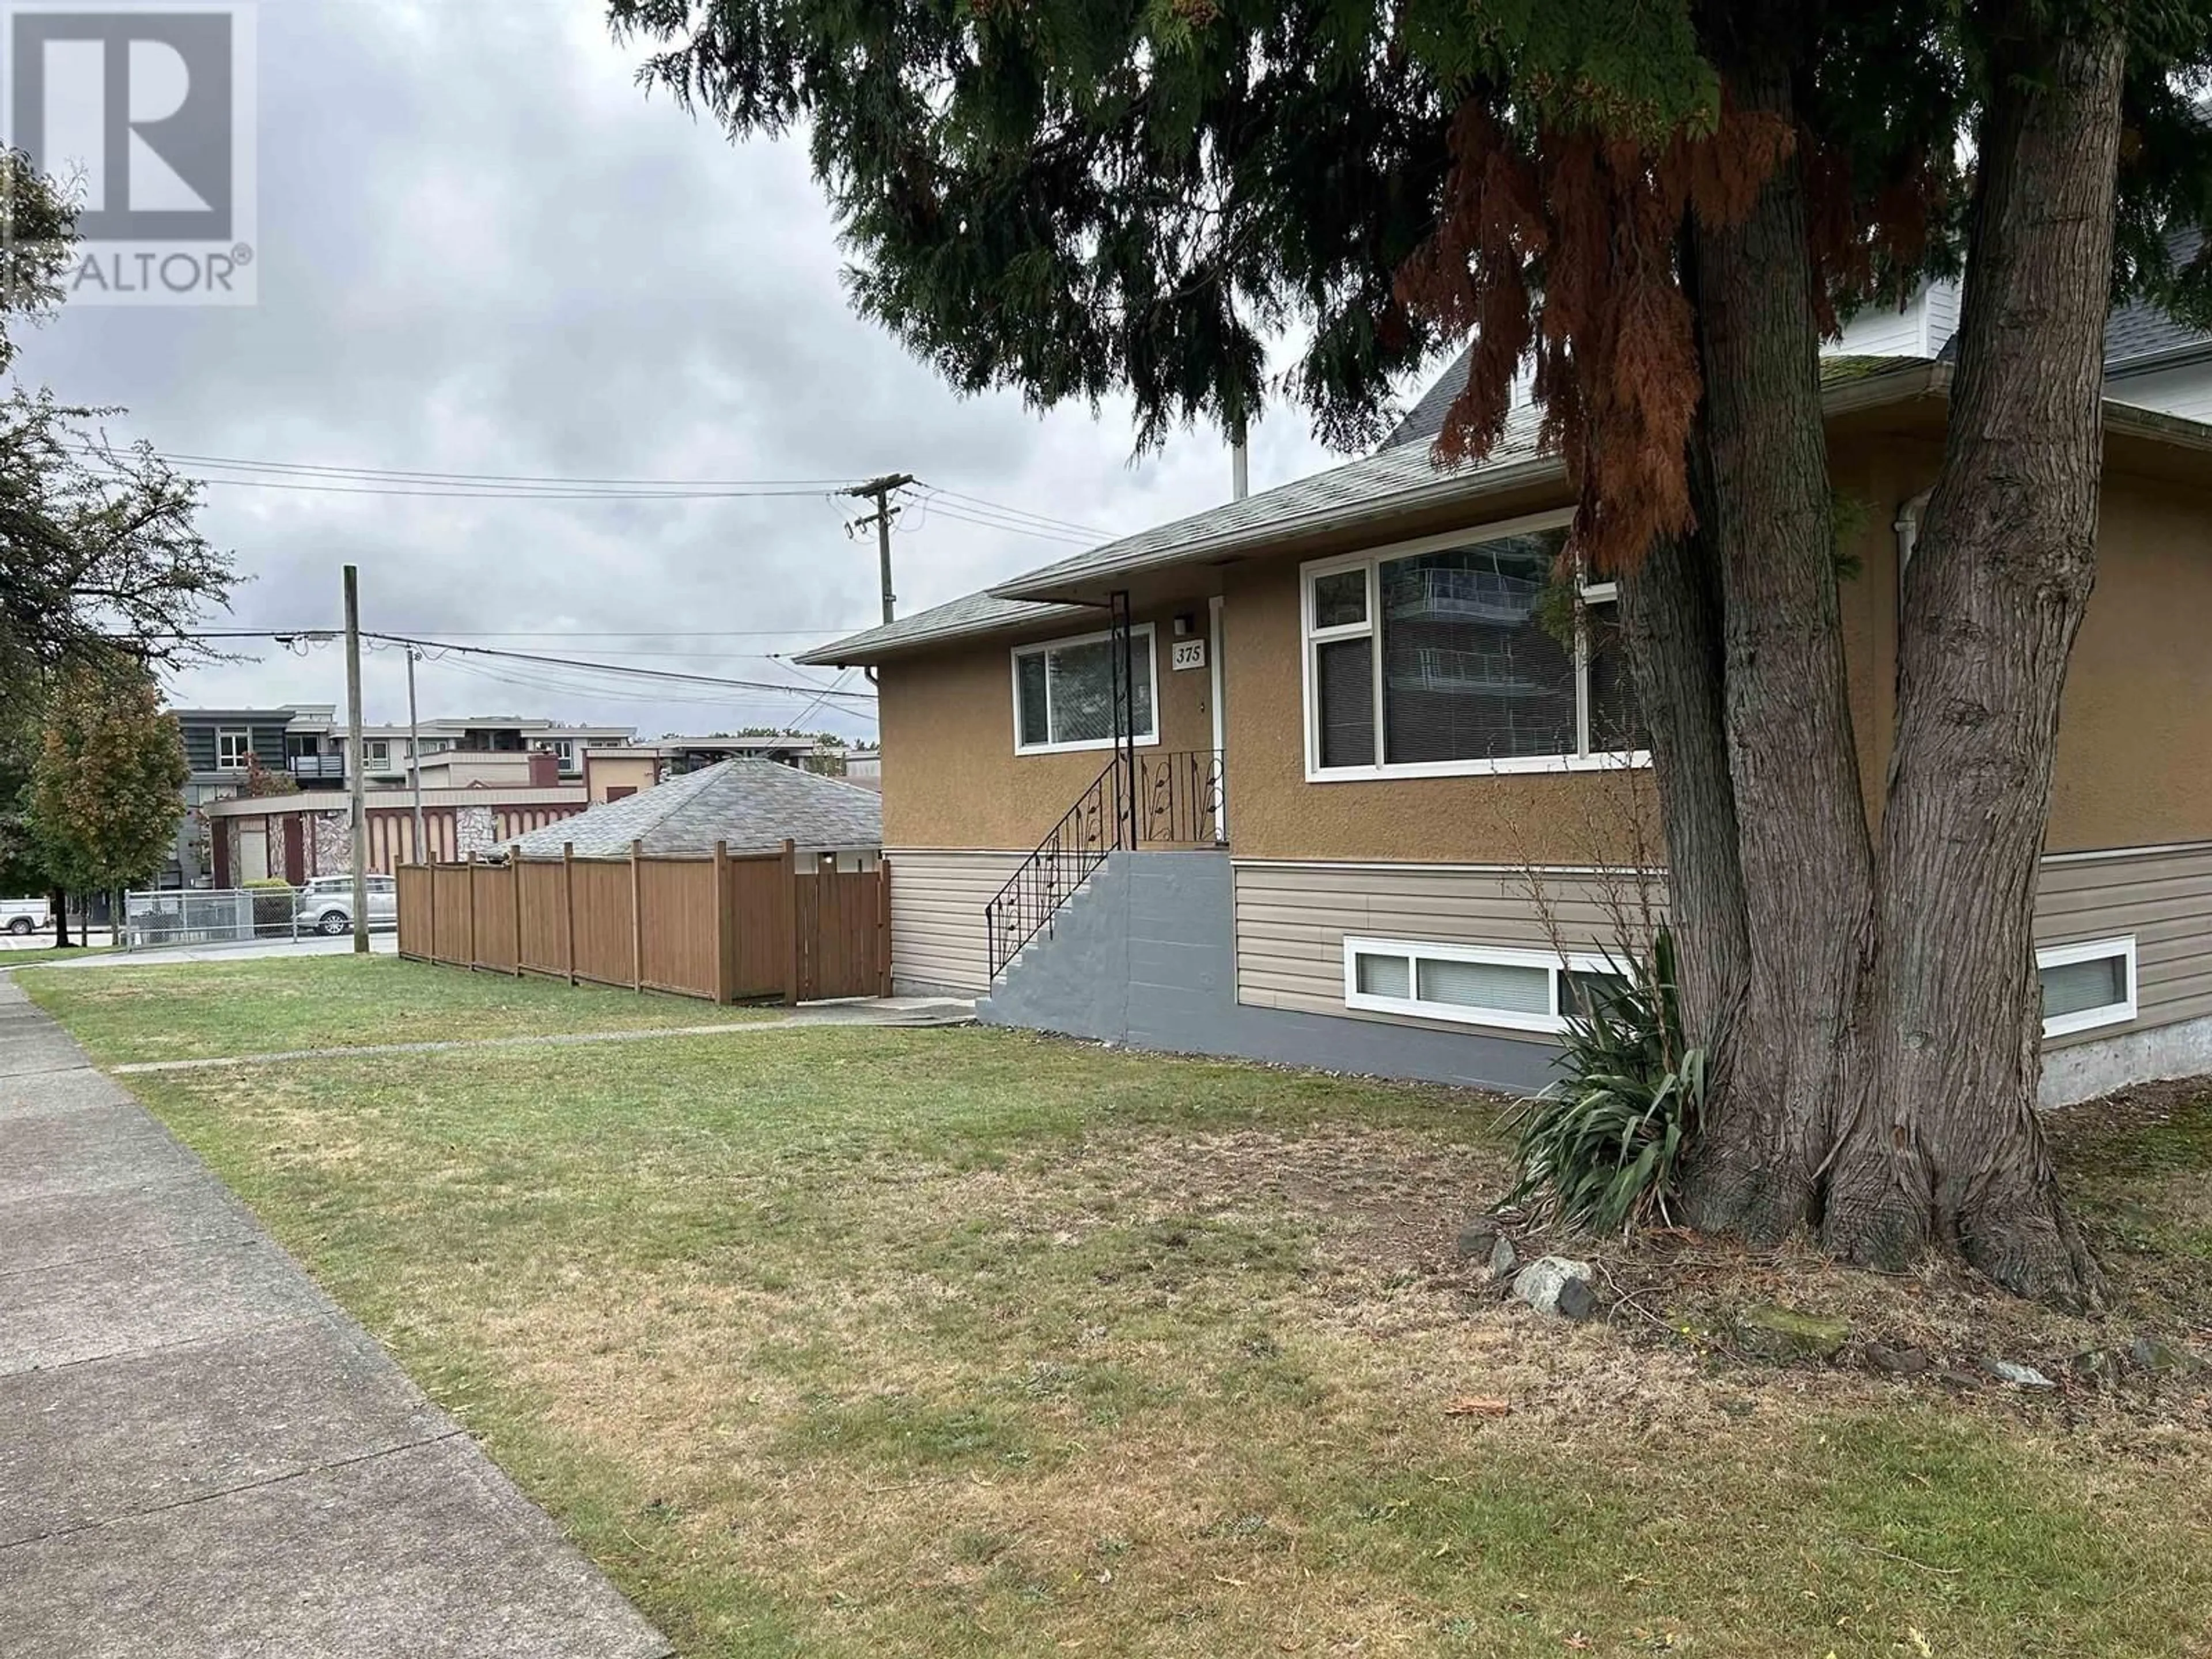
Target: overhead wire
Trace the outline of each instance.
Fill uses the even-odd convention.
[[[1031,520],[1047,526],[1094,538],[1103,538],[1105,533],[1093,526],[969,495],[941,486],[925,483],[921,487],[957,502],[1014,518]]]

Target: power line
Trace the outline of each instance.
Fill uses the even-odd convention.
[[[793,490],[806,495],[848,484],[849,477],[761,480],[637,478],[501,474],[243,459],[180,452],[155,451],[164,460],[188,462],[228,469],[420,483],[500,483],[616,487],[623,489],[741,489]],[[98,446],[78,446],[85,453],[106,453]]]
[[[952,490],[941,486],[925,483],[921,488],[958,502],[1015,518],[1034,520],[1041,524],[1087,536],[1102,538],[1105,533],[1091,526]]]
[[[304,493],[398,498],[486,500],[612,501],[813,498],[828,499],[836,492],[829,489],[653,489],[623,490],[592,488],[560,489],[526,487],[462,488],[429,487],[417,488],[358,483],[313,482],[241,477],[210,477],[179,468],[198,483]]]
[[[1068,534],[1022,523],[1002,521],[960,511],[948,506],[941,500],[933,499],[928,504],[930,514],[970,525],[1087,549],[1097,544],[1097,538]]]
[[[453,654],[511,660],[570,670],[669,683],[698,684],[800,696],[819,694],[856,702],[873,702],[873,691],[839,690],[812,682],[769,682],[602,662],[393,634],[363,632],[362,639]],[[296,640],[317,642],[336,636],[333,629],[223,630],[164,635],[192,641],[227,639],[269,639],[286,646]]]
[[[651,679],[802,695],[821,689],[812,684],[755,681],[591,661],[500,648],[380,634],[371,636],[393,643],[415,645],[419,647]],[[854,700],[873,702],[873,692],[842,691],[830,694]]]

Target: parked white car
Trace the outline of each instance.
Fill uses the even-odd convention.
[[[52,931],[53,921],[49,900],[44,897],[27,898],[0,899],[0,930],[12,936],[24,936],[35,932]]]
[[[299,889],[295,918],[300,927],[333,936],[349,932],[352,925],[352,881],[349,876],[313,878]],[[368,876],[368,923],[372,931],[397,927],[398,908],[396,879],[389,875]]]

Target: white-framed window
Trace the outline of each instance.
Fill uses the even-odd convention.
[[[252,757],[252,735],[250,730],[237,728],[219,728],[216,734],[216,764],[218,770],[246,770]]]
[[[391,761],[391,740],[387,738],[362,738],[363,769],[384,769],[389,767]]]
[[[1606,956],[1502,946],[1347,937],[1343,940],[1344,993],[1346,1007],[1555,1035],[1563,1032],[1584,994],[1603,983],[1618,984],[1623,976],[1620,966]]]
[[[1613,584],[1579,583],[1566,600],[1571,616],[1546,615],[1558,601],[1555,578],[1570,514],[1551,514],[1306,564],[1301,569],[1307,777],[1310,781],[1589,769],[1649,763],[1644,724],[1634,703]]]
[[[2136,940],[2131,936],[2050,946],[2037,950],[2036,960],[2042,995],[2043,1035],[2045,1038],[2131,1022],[2137,1017]]]
[[[1018,755],[1110,748],[1116,739],[1112,634],[1101,632],[1013,647],[1012,659],[1015,750]],[[1134,741],[1140,745],[1157,744],[1157,673],[1152,624],[1140,623],[1131,628]]]

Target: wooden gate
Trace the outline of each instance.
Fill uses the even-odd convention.
[[[880,872],[840,872],[825,859],[811,875],[799,868],[793,881],[797,1001],[889,994],[888,878]]]

